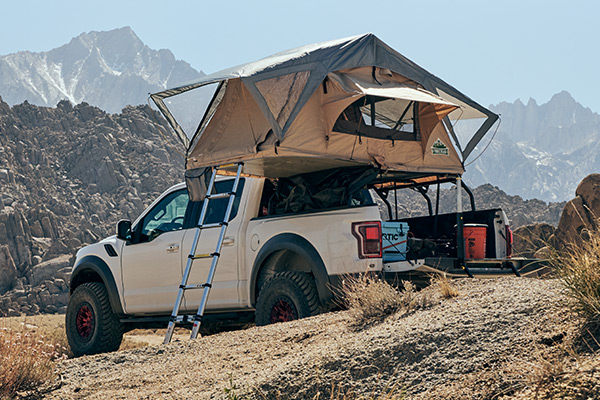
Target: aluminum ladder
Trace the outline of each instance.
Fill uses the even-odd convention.
[[[202,320],[219,259],[223,242],[226,232],[230,215],[232,210],[243,166],[243,163],[233,163],[212,168],[212,175],[210,179],[206,196],[204,200],[196,231],[176,299],[166,332],[163,344],[166,344],[170,342],[177,323],[193,322],[190,339],[196,339]],[[230,167],[237,165],[237,170],[232,190],[224,193],[212,193],[215,186],[215,182],[218,170]],[[203,293],[202,298],[195,316],[183,315],[179,315],[181,304],[186,290],[191,290],[193,289],[203,289]],[[194,260],[212,258],[211,264],[206,282],[202,284],[188,284],[189,278]],[[201,236],[201,232],[207,229],[215,229],[220,227],[220,232],[214,252],[205,254],[196,254],[197,247]],[[205,220],[210,201],[222,198],[229,198],[225,214],[222,222],[206,224]]]

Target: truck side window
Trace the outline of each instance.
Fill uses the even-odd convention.
[[[274,214],[274,208],[276,204],[276,191],[274,185],[270,179],[265,179],[258,212],[258,216],[260,217]]]
[[[172,193],[168,195],[163,199],[146,215],[141,223],[140,242],[147,242],[152,240],[156,237],[165,232],[183,229],[184,217],[189,200],[187,191],[184,189]]]

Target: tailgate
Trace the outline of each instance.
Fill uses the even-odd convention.
[[[421,260],[392,262],[384,263],[383,271],[386,273],[413,273],[429,274],[444,273],[450,277],[466,277],[471,276],[479,278],[491,278],[505,276],[511,276],[538,277],[549,272],[548,262],[545,260],[521,258],[487,259],[466,260],[464,268],[460,267],[458,259],[450,257],[432,257]]]

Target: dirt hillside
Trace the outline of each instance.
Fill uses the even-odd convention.
[[[346,311],[322,315],[303,320],[207,336],[195,341],[183,341],[64,361],[60,366],[62,386],[46,396],[52,399],[133,399],[236,398],[299,399],[314,398],[320,392],[319,398],[331,398],[331,389],[353,399],[365,394],[369,398],[390,394],[400,398],[428,399],[435,398],[487,398],[531,396],[541,361],[553,355],[562,342],[577,335],[577,320],[564,310],[565,300],[556,281],[519,278],[504,278],[495,280],[461,280],[456,283],[460,296],[443,300],[438,289],[431,287],[420,292],[430,305],[417,311],[396,313],[382,321],[364,326],[356,326],[351,313]]]

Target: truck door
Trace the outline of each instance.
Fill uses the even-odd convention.
[[[184,219],[189,200],[186,188],[168,194],[151,209],[146,214],[133,229],[133,241],[123,247],[121,259],[123,280],[125,307],[127,313],[162,313],[172,311],[181,279],[182,241],[188,230],[184,228]]]
[[[238,271],[239,241],[239,233],[243,219],[244,208],[240,206],[245,181],[242,177],[239,183],[238,188],[222,248],[207,306],[207,310],[232,309],[239,308],[239,297],[238,288],[239,278]],[[207,254],[215,251],[221,228],[206,229],[201,232],[196,254]],[[212,258],[194,260],[188,284],[200,284],[206,282]],[[229,198],[210,200],[205,222],[209,224],[223,221]],[[186,291],[182,309],[189,311],[196,311],[202,296],[202,289]],[[234,179],[216,181],[216,189],[218,193],[228,192],[232,190]],[[183,242],[186,258],[189,253],[194,239],[194,229],[190,229],[185,235]],[[202,204],[198,202],[195,206],[195,221],[199,219]],[[182,261],[182,274],[187,260]]]

